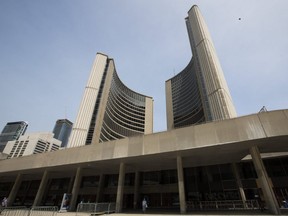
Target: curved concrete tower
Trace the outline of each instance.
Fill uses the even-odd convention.
[[[111,140],[121,139],[126,137],[144,134],[148,134],[153,132],[153,98],[135,92],[124,85],[119,78],[116,71],[114,60],[103,54],[97,53],[84,93],[77,117],[69,140],[68,147],[74,147],[99,143]]]
[[[167,125],[168,129],[180,127],[212,121],[232,118],[237,116],[228,87],[219,61],[209,32],[206,24],[199,10],[198,6],[194,5],[189,11],[186,19],[186,23],[193,56],[190,62],[186,68],[174,77],[166,81],[166,98],[167,120]]]

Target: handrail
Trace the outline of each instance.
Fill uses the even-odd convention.
[[[105,213],[109,214],[110,213],[115,212],[116,203],[79,203],[77,206],[76,216],[78,212],[97,213]]]
[[[224,200],[220,201],[188,201],[187,204],[187,209],[209,210],[209,209],[213,210],[217,209],[222,210],[239,210],[258,209],[261,207],[260,206],[257,200],[249,200],[245,201],[239,200]]]
[[[0,207],[0,210],[1,216],[41,216],[54,216],[57,214],[58,208],[57,206],[37,206],[31,207],[31,209],[24,206],[14,206],[12,207]]]
[[[56,215],[58,211],[58,207],[56,206],[33,206],[30,211],[30,215],[28,216],[35,216],[33,215],[38,216],[38,215],[45,216],[52,216]]]

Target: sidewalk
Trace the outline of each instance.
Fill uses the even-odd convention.
[[[186,214],[184,215],[202,216],[207,216],[211,215],[216,216],[224,216],[222,215],[229,216],[236,216],[234,215],[248,216],[255,215],[259,216],[263,216],[272,215],[268,213],[266,214],[245,214],[244,212],[241,214],[237,213],[237,214],[232,213],[234,212],[228,212],[224,213],[224,214],[219,212],[215,213],[206,213],[208,212],[200,214]],[[113,213],[112,212],[113,216],[141,216],[145,215],[152,216],[162,216],[166,215],[173,216],[181,216],[181,214],[144,214],[123,213],[122,213]],[[57,216],[76,216],[76,212],[68,212],[66,213],[57,213]],[[87,213],[77,213],[77,216],[91,216],[91,214]],[[280,214],[283,215],[288,215],[288,214]]]
[[[203,216],[211,216],[209,215],[218,216],[224,216],[222,215],[229,216],[233,216],[237,215],[242,216],[249,216],[253,215],[262,216],[272,215],[266,209],[264,212],[258,211],[208,211],[194,212],[190,212],[183,215]],[[149,211],[144,214],[139,211],[139,212],[116,213],[112,213],[109,215],[114,216],[142,216],[146,215],[151,216],[162,216],[166,215],[173,216],[180,216],[184,214],[177,213],[173,211],[157,212],[149,212]],[[63,213],[57,213],[57,216],[91,216],[91,214],[89,213],[82,213],[70,212],[67,212]],[[281,209],[282,214],[280,215],[288,215],[288,211],[285,209],[286,210]]]

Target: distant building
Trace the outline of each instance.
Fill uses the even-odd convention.
[[[8,141],[11,141],[16,140],[22,135],[25,133],[28,126],[28,123],[24,121],[20,121],[18,122],[8,122],[2,131],[2,132],[0,135],[0,152],[3,152],[3,150],[5,147]]]
[[[50,132],[41,132],[37,133],[32,133],[25,135],[21,136],[18,140],[10,141],[7,144],[3,152],[3,153],[8,154],[8,158],[20,157],[23,156],[35,154],[52,151],[59,150],[59,149],[61,145],[61,141],[54,138],[54,134]]]
[[[77,117],[72,130],[68,145],[68,147],[75,147],[100,143],[112,140],[115,140],[138,135],[149,134],[153,132],[153,100],[151,97],[140,94],[130,89],[124,85],[118,76],[113,59],[104,54],[97,53],[84,93]]]
[[[175,128],[213,121],[233,118],[237,116],[228,87],[209,32],[206,24],[200,12],[199,8],[195,5],[189,10],[186,22],[191,47],[193,56],[187,66],[178,74],[172,78],[166,81],[166,100],[167,126],[168,130]]]
[[[54,139],[55,138],[62,141],[61,147],[66,147],[68,142],[69,137],[71,133],[73,125],[73,123],[67,119],[60,119],[58,120],[57,120],[53,130],[54,135]]]

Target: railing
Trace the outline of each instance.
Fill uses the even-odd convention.
[[[187,209],[190,210],[234,210],[238,210],[259,209],[259,205],[257,201],[258,200],[248,200],[244,202],[240,200],[232,200],[228,201],[197,201],[187,202]]]
[[[56,206],[39,206],[33,207],[30,209],[24,206],[20,206],[18,207],[2,207],[0,208],[0,212],[1,216],[56,216],[58,209],[58,207]]]
[[[30,211],[30,209],[25,207],[26,206],[20,206],[18,207],[0,207],[0,212],[1,216],[28,216]]]
[[[54,216],[56,215],[58,211],[58,207],[56,206],[34,206],[36,207],[32,207],[30,211],[30,215],[28,216]]]
[[[77,213],[82,212],[98,214],[108,214],[114,212],[115,212],[115,207],[116,207],[115,203],[79,203],[77,207],[77,209],[76,216],[77,216]]]

